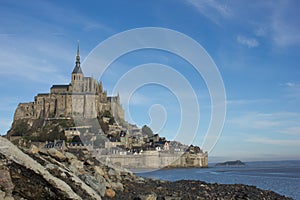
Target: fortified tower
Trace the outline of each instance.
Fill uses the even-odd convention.
[[[80,92],[82,91],[81,85],[82,87],[83,83],[83,78],[84,76],[82,70],[80,66],[80,58],[79,45],[79,41],[78,43],[76,59],[76,63],[74,69],[72,73],[71,80],[72,89],[73,93]]]

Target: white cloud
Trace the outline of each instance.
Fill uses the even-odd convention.
[[[265,37],[266,39],[270,39],[273,44],[279,47],[286,47],[300,44],[300,30],[299,15],[297,2],[289,1],[276,1],[273,3],[262,3],[256,7],[256,10],[264,10],[262,18],[258,26],[256,26],[254,33],[258,36]],[[264,16],[269,16],[267,18]]]
[[[238,35],[237,38],[237,42],[248,47],[249,48],[253,48],[259,46],[259,42],[254,38],[249,38],[244,36]]]
[[[299,146],[300,142],[300,140],[296,140],[290,139],[289,140],[283,139],[274,139],[263,137],[252,137],[245,140],[245,141],[249,142],[265,144],[277,145],[288,146]]]
[[[70,6],[66,9],[63,7],[59,6],[51,1],[39,1],[30,3],[17,2],[17,6],[25,10],[33,10],[32,15],[22,15],[18,12],[14,12],[14,10],[9,10],[5,13],[7,17],[6,16],[5,20],[15,20],[11,24],[16,27],[22,27],[23,30],[31,31],[33,30],[42,32],[47,31],[51,32],[55,31],[54,34],[58,33],[62,36],[66,32],[63,24],[67,24],[80,27],[84,31],[89,31],[99,29],[103,32],[108,32],[110,33],[115,32],[112,28],[99,21],[96,21],[86,15],[80,10],[74,9],[74,7]],[[42,16],[43,20],[35,16],[35,14]],[[24,26],[25,23],[28,26]]]
[[[255,29],[257,30],[254,30],[255,35],[258,36],[265,36],[267,33],[267,27],[259,27],[257,28]]]
[[[232,10],[227,4],[223,4],[214,0],[201,1],[193,0],[187,0],[186,2],[194,7],[203,15],[215,23],[218,24],[220,23],[220,17],[223,18],[227,18],[233,16],[233,14]]]
[[[279,84],[282,86],[283,86],[286,91],[285,97],[290,100],[295,101],[297,102],[295,103],[298,103],[300,96],[300,84],[295,82],[287,82],[283,84]]]
[[[60,69],[59,69],[62,63],[66,63],[67,60],[71,60],[74,56],[69,51],[65,51],[64,44],[59,44],[55,45],[50,41],[39,41],[32,38],[22,39],[18,38],[14,38],[13,41],[8,42],[4,42],[3,38],[0,38],[0,41],[2,41],[2,47],[0,51],[0,55],[1,65],[0,77],[6,77],[21,78],[25,80],[30,81],[42,83],[49,83],[49,81],[54,79],[59,82],[65,82],[67,78],[59,73]],[[61,64],[56,61],[62,62]]]
[[[258,37],[262,37],[267,40],[268,40],[274,45],[278,47],[286,47],[298,45],[300,44],[300,21],[298,20],[300,16],[297,8],[299,7],[299,2],[293,1],[282,1],[276,0],[272,2],[267,1],[247,2],[242,3],[238,1],[225,3],[213,0],[202,1],[192,0],[186,0],[187,3],[197,9],[197,11],[215,23],[220,24],[225,21],[238,26],[248,27],[246,28]],[[259,45],[258,39],[241,37],[238,39],[240,43],[250,47],[255,47]]]
[[[288,127],[279,131],[279,132],[289,135],[295,135],[300,136],[300,126],[295,126],[291,127]]]
[[[286,46],[299,45],[300,43],[300,32],[299,13],[297,9],[287,1],[283,1],[278,5],[276,5],[276,8],[280,7],[280,9],[274,9],[273,12],[271,19],[271,24],[272,38],[276,45],[284,47]]]
[[[292,82],[287,82],[283,85],[290,87],[294,87],[296,84]]]
[[[275,134],[283,134],[288,133],[289,128],[292,127],[298,127],[298,125],[300,121],[300,113],[286,112],[262,113],[260,112],[249,112],[247,113],[241,114],[237,117],[232,118],[228,120],[228,123],[232,125],[237,128],[237,127],[241,128],[245,130],[266,131],[271,132]]]
[[[259,104],[264,104],[272,102],[274,100],[268,99],[238,99],[236,100],[227,100],[226,102],[228,106],[235,106],[244,105]]]

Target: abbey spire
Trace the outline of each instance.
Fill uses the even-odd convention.
[[[78,41],[77,51],[76,60],[76,65],[80,65],[80,52],[79,43],[79,39]]]
[[[78,74],[78,73],[82,74],[82,71],[80,65],[80,54],[79,45],[79,41],[78,39],[78,44],[76,58],[76,63],[73,71],[72,74]]]

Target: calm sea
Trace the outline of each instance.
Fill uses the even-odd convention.
[[[246,166],[230,166],[232,167],[224,166],[214,166],[214,164],[210,164],[209,168],[203,169],[196,168],[188,169],[167,169],[148,172],[138,173],[140,176],[172,181],[184,179],[187,180],[199,180],[211,183],[233,184],[238,183],[256,186],[262,189],[275,191],[280,194],[300,200],[300,160],[298,161],[277,161],[255,162],[246,162]]]

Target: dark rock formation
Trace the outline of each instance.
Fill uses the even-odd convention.
[[[209,199],[213,200],[218,199],[226,200],[237,199],[259,200],[263,199],[267,200],[276,199],[292,199],[280,195],[274,192],[270,191],[265,191],[257,188],[253,186],[249,186],[240,184],[224,185],[226,184],[209,184],[201,181],[189,180],[182,180],[174,182],[164,181],[149,179],[145,179],[145,180],[138,182],[123,181],[124,188],[124,192],[120,193],[116,193],[116,199],[120,200],[122,199],[149,200],[147,199],[162,200],[186,200],[205,199]]]
[[[100,199],[106,195],[112,196],[118,190],[123,191],[123,186],[120,180],[125,179],[134,180],[136,176],[127,170],[105,165],[96,160],[89,154],[85,153],[83,157],[79,158],[75,155],[67,152],[61,152],[55,149],[43,149],[37,150],[36,146],[28,149],[20,149],[4,138],[0,137],[0,199],[52,199]]]
[[[237,160],[235,161],[228,161],[221,163],[217,163],[216,166],[236,166],[245,165],[245,163],[241,162],[243,161]]]

